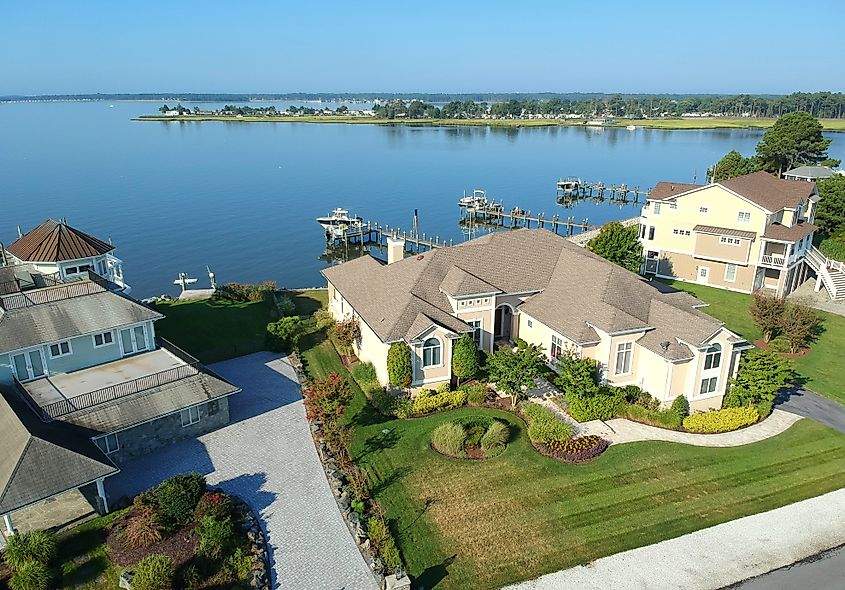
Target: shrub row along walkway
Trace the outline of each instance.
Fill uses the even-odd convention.
[[[595,420],[582,423],[578,423],[560,409],[552,400],[535,397],[531,397],[531,401],[543,405],[551,410],[562,420],[572,425],[574,433],[579,436],[598,435],[614,444],[618,444],[641,441],[663,441],[707,447],[730,447],[754,443],[782,433],[802,417],[779,409],[773,410],[771,415],[760,423],[736,431],[717,434],[700,434],[675,431],[651,426],[625,419],[617,418],[606,421]]]
[[[505,590],[556,590],[562,588],[578,588],[582,590],[602,590],[610,588],[636,588],[642,590],[661,590],[667,588],[682,588],[690,590],[715,590],[796,562],[840,544],[845,526],[845,489],[755,515],[746,517],[704,529],[676,538],[599,559],[589,564],[546,575],[531,581],[508,586]]]
[[[244,390],[230,398],[230,425],[195,439],[175,444],[125,464],[119,474],[106,480],[110,496],[132,495],[155,485],[173,474],[194,471],[204,474],[208,482],[244,499],[259,516],[268,537],[273,565],[273,588],[327,590],[374,590],[378,587],[343,520],[329,486],[312,440],[296,375],[287,358],[271,353],[261,352],[214,364],[213,369]]]

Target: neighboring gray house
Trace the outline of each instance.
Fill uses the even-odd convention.
[[[787,180],[795,180],[813,182],[833,176],[836,172],[829,167],[821,166],[801,166],[784,172],[783,177]]]
[[[181,439],[195,437],[229,422],[228,396],[240,390],[199,363],[196,359],[155,335],[155,322],[164,316],[116,290],[116,285],[88,270],[68,278],[41,275],[30,264],[0,267],[0,420],[4,440],[0,454],[0,511],[6,518],[7,529],[12,529],[10,512],[86,484],[96,483],[102,511],[109,511],[103,482],[123,461]],[[42,472],[46,477],[32,477]]]

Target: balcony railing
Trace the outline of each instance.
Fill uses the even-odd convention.
[[[49,275],[32,275],[36,281],[34,289],[8,294],[0,293],[0,308],[9,311],[92,294],[113,289],[112,284],[102,277],[89,270],[87,275],[81,275],[77,278],[60,279],[57,274]]]
[[[781,267],[785,265],[785,257],[782,255],[763,255],[761,259],[762,264]]]

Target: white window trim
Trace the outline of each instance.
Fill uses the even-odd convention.
[[[180,410],[180,419],[182,428],[184,428],[200,422],[201,418],[199,406],[193,406]],[[192,412],[195,412],[196,416],[196,420],[192,415]],[[186,415],[188,419],[186,423]]]
[[[626,342],[618,342],[616,350],[616,355],[614,359],[614,376],[625,375],[630,375],[633,371],[633,341],[628,341]],[[623,370],[626,356],[630,359],[628,369],[627,371]],[[623,355],[622,367],[619,366],[619,357],[620,351]],[[624,351],[623,347],[627,347]]]
[[[484,340],[483,319],[479,319],[469,320],[468,319],[466,323],[472,327],[473,327],[473,332],[470,334],[474,341],[475,330],[478,330],[478,341],[476,344],[479,349],[483,348]],[[477,326],[473,325],[477,322]]]
[[[733,246],[737,247],[741,245],[742,241],[739,237],[725,236],[720,236],[720,244]]]
[[[114,331],[107,331],[98,333],[92,335],[93,348],[100,348],[114,345],[115,343]],[[97,344],[96,339],[97,336],[103,336],[103,344]],[[111,342],[105,342],[105,336],[107,334],[111,335]]]
[[[732,283],[736,282],[736,277],[738,269],[738,265],[730,263],[726,263],[724,279],[726,282],[730,282]],[[728,278],[728,271],[732,266],[734,270],[733,274],[733,278]]]
[[[117,329],[117,336],[119,343],[122,356],[128,356],[152,350],[150,340],[150,336],[144,323],[136,324]],[[141,349],[138,349],[135,331],[138,326],[142,328],[144,333],[145,347]],[[132,350],[128,351],[124,348],[123,339],[120,332],[127,330],[130,332],[130,337],[132,345]]]
[[[699,213],[702,214],[707,214],[708,212],[708,207],[699,206]]]
[[[751,212],[745,211],[739,211],[737,215],[737,223],[751,223]]]
[[[655,215],[659,215],[661,211],[661,203],[657,202],[655,202],[653,210],[653,212]]]
[[[73,349],[70,340],[63,340],[47,344],[48,355],[50,359],[56,359],[73,355]],[[68,347],[68,352],[61,352],[61,345],[66,343]],[[59,354],[53,354],[52,349],[53,346],[59,346]]]
[[[719,382],[718,376],[713,376],[711,377],[703,377],[699,383],[698,394],[703,396],[712,394],[718,392]],[[703,387],[702,386],[705,381],[708,383],[707,391],[702,391]],[[715,384],[712,390],[709,388],[709,383],[715,379]]]
[[[50,375],[44,352],[41,346],[32,348],[19,350],[8,353],[12,372],[15,377],[22,383],[46,377]],[[29,356],[31,352],[37,352],[40,356],[43,371],[42,375],[30,377],[29,374],[22,377],[17,372],[16,365],[14,361],[14,357],[20,355],[24,356],[25,363],[28,371],[32,371],[31,360]]]
[[[108,455],[120,450],[120,442],[117,433],[109,433],[95,438],[94,441],[97,445],[104,453]],[[115,442],[115,448],[110,448],[109,437],[113,437]],[[96,442],[98,441],[104,441],[105,450]]]
[[[444,366],[444,350],[443,341],[439,338],[435,336],[430,336],[432,337],[426,339],[422,344],[420,349],[421,369],[424,370],[435,368],[439,368]],[[426,365],[425,362],[425,348],[426,350],[425,341],[431,339],[437,340],[440,352],[440,361],[438,364],[434,364]]]
[[[555,334],[551,334],[551,342],[549,350],[549,358],[553,361],[563,355],[565,351],[564,342],[563,338]],[[554,348],[556,344],[555,342],[556,338],[559,342],[558,347],[561,349],[558,355],[553,355]]]

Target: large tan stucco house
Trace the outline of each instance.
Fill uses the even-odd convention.
[[[833,277],[837,272],[811,243],[817,227],[813,224],[819,196],[814,182],[781,179],[761,171],[717,183],[702,185],[661,182],[652,190],[642,210],[640,236],[644,251],[646,274],[704,284],[747,293],[766,288],[779,295],[788,295],[814,273],[823,278],[817,284],[817,289],[824,285],[835,298],[836,282],[845,287],[845,276]]]
[[[329,308],[335,319],[359,318],[362,336],[355,346],[357,357],[374,365],[381,383],[388,383],[386,356],[391,343],[403,342],[412,348],[413,387],[451,380],[451,354],[453,341],[469,332],[481,349],[492,352],[495,342],[508,342],[517,337],[541,347],[550,362],[568,350],[599,361],[602,379],[617,386],[636,384],[667,404],[683,393],[694,408],[718,407],[747,343],[717,320],[701,311],[702,301],[655,281],[648,281],[548,231],[525,229],[493,233],[458,245],[404,258],[404,241],[389,240],[387,265],[368,255],[322,271],[328,283]]]

